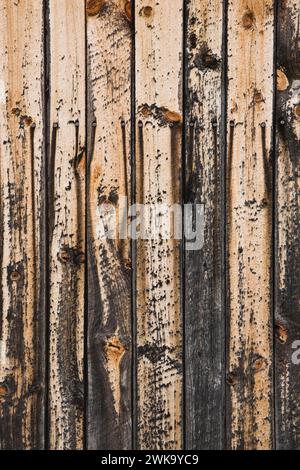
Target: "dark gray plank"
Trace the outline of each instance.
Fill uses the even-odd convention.
[[[223,234],[222,185],[222,122],[221,118],[222,60],[223,2],[219,0],[188,1],[186,16],[186,97],[185,188],[185,203],[202,204],[204,208],[203,228],[204,242],[200,249],[185,251],[184,273],[185,293],[185,372],[186,448],[191,449],[219,449],[223,448],[224,422],[224,327],[224,299],[222,295],[224,275],[222,263]]]
[[[299,25],[300,21],[299,1],[295,0],[279,1],[277,32],[277,91],[276,114],[277,119],[276,132],[276,233],[275,259],[276,267],[275,290],[276,342],[275,347],[276,371],[276,444],[279,449],[300,449],[300,234],[300,197],[299,186],[300,164],[300,45]]]

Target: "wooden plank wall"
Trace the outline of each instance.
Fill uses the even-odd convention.
[[[0,0],[0,282],[0,449],[300,449],[300,282],[300,195],[299,191],[300,121],[300,9],[298,0]],[[178,211],[185,236],[131,239],[135,225],[147,233],[160,221],[162,206]],[[199,232],[196,247],[189,238],[189,213]],[[149,209],[141,214],[141,203]]]

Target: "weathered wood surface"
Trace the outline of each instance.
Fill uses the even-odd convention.
[[[300,325],[299,165],[300,145],[300,28],[299,3],[294,0],[43,0],[0,0],[0,399],[0,449],[152,449],[293,449],[300,448]],[[180,205],[190,203],[201,227],[196,250],[186,250],[191,240],[180,241],[180,230],[166,238],[165,231],[176,228],[174,219],[167,228],[162,217],[173,203],[177,219],[188,229],[189,219],[181,218]],[[162,230],[150,239],[131,242],[124,231],[140,220],[141,235],[154,228]],[[145,213],[127,214],[132,199],[146,205]]]
[[[295,0],[279,1],[278,19],[277,50],[277,92],[276,115],[276,147],[277,151],[276,192],[276,241],[275,254],[276,270],[275,287],[276,343],[275,347],[276,393],[276,425],[277,447],[281,449],[300,449],[300,382],[299,351],[300,343],[300,260],[300,196],[299,187],[300,165],[300,46],[299,26],[300,22],[299,2]]]
[[[50,305],[49,334],[49,445],[52,449],[74,449],[83,447],[84,384],[83,379],[84,324],[85,228],[85,168],[86,164],[85,141],[85,6],[83,0],[50,0],[49,18],[50,34],[50,121],[51,139],[48,174],[49,184],[48,202],[49,260]]]
[[[137,124],[136,141],[136,201],[150,206],[156,204],[172,204],[181,202],[181,139],[182,117],[182,45],[183,1],[179,0],[168,2],[161,0],[136,0],[135,5],[135,28],[136,116]],[[137,301],[136,313],[137,321],[137,405],[138,447],[144,449],[177,449],[182,447],[182,331],[180,279],[180,241],[172,239],[166,240],[159,236],[155,239],[137,241],[137,279],[136,283]],[[154,217],[160,216],[152,213],[145,217],[144,224],[145,232],[149,229]]]
[[[185,203],[204,205],[204,219],[199,219],[202,212],[198,211],[199,222],[203,225],[203,234],[204,244],[200,249],[185,251],[185,360],[186,391],[185,398],[186,420],[186,446],[190,449],[221,449],[224,445],[224,372],[224,319],[222,251],[223,236],[222,169],[221,151],[222,139],[221,101],[223,10],[222,0],[209,1],[192,0],[188,3],[187,14],[186,51],[186,112],[185,119],[186,131],[185,154]]]
[[[44,212],[43,176],[44,172],[43,115],[43,18],[42,1],[26,0],[15,2],[8,0],[0,0],[1,17],[0,32],[1,53],[0,58],[0,267],[1,271],[0,290],[0,449],[34,449],[43,448],[44,378],[44,314],[44,275],[41,269],[44,258],[43,220]]]
[[[228,8],[228,98],[227,115],[228,121],[227,144],[227,199],[228,299],[228,373],[227,377],[228,391],[227,416],[229,425],[228,434],[228,446],[235,449],[267,449],[272,447],[273,434],[272,428],[272,334],[271,295],[272,218],[272,168],[271,153],[273,86],[273,63],[274,17],[273,2],[269,0],[230,0]]]
[[[131,35],[132,25],[131,12],[128,6],[129,2],[122,0],[114,0],[105,2],[98,2],[98,9],[93,9],[95,2],[87,2],[88,91],[88,128],[89,144],[88,167],[88,356],[89,377],[87,421],[87,446],[92,449],[128,449],[132,448],[131,429],[131,260],[129,239],[121,239],[117,226],[112,239],[105,239],[104,230],[114,230],[114,210],[118,221],[126,225],[126,206],[130,203],[131,147]]]

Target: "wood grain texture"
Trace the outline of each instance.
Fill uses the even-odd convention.
[[[50,245],[49,250],[50,316],[49,397],[49,444],[51,449],[68,449],[83,448],[83,355],[84,299],[85,187],[85,8],[83,0],[50,0],[50,106],[51,148],[49,162],[49,229]]]
[[[220,146],[222,140],[221,103],[223,2],[219,0],[210,1],[191,0],[188,5],[187,11],[186,88],[186,101],[185,186],[185,203],[204,205],[204,243],[201,249],[185,251],[185,355],[186,391],[185,398],[186,420],[186,446],[190,449],[221,449],[224,445],[224,371],[224,299],[222,299],[222,246],[223,240],[222,217],[222,168]]]
[[[138,203],[149,205],[165,204],[169,205],[181,202],[180,176],[181,171],[182,83],[182,40],[183,6],[182,0],[174,0],[170,3],[163,0],[137,0],[135,4],[136,54],[136,110],[137,126],[136,199]],[[168,239],[159,236],[155,239],[137,241],[137,373],[138,398],[137,403],[138,447],[144,449],[179,449],[182,445],[182,336],[180,277],[180,244],[178,240]],[[152,233],[154,213],[144,216],[144,229]]]
[[[272,323],[270,307],[272,219],[272,183],[271,140],[273,85],[273,63],[274,19],[273,4],[271,0],[262,1],[230,0],[228,7],[228,153],[227,159],[228,273],[229,294],[228,299],[228,403],[227,416],[229,425],[228,434],[228,446],[235,449],[267,449],[272,447]]]
[[[0,0],[0,449],[80,449],[127,450],[133,448],[152,450],[199,449],[300,449],[300,244],[299,240],[300,222],[300,19],[298,0]],[[191,221],[180,213],[183,203],[188,203],[201,220],[197,247],[179,239]],[[133,242],[127,235],[137,227],[141,237]],[[126,213],[134,201],[138,213]]]
[[[42,90],[43,78],[43,13],[41,1],[23,0],[16,2],[0,0],[1,17],[0,32],[1,53],[0,58],[0,266],[1,270],[0,291],[0,449],[37,449],[43,447],[44,331],[44,305],[43,278],[41,267],[44,254],[43,249],[43,213],[44,201],[41,193],[44,183],[43,110]]]
[[[92,8],[93,2],[87,2],[88,90],[88,125],[89,147],[88,186],[88,362],[89,376],[88,399],[88,449],[128,449],[132,448],[131,435],[131,257],[129,239],[121,239],[117,226],[111,237],[105,238],[104,230],[113,229],[114,213],[117,221],[127,224],[125,210],[130,201],[130,173],[131,125],[130,121],[131,105],[131,34],[132,23],[127,1],[120,0],[102,2],[96,15]]]
[[[275,251],[276,269],[275,287],[276,343],[275,353],[276,363],[276,423],[277,449],[300,449],[300,383],[299,352],[300,343],[294,343],[300,340],[300,243],[299,239],[300,225],[300,194],[299,187],[300,165],[299,159],[300,153],[300,24],[299,2],[295,0],[279,1],[278,19],[277,50],[277,92],[276,115],[277,120],[276,137],[277,160],[276,173],[276,243]]]

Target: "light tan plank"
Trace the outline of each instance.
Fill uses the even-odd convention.
[[[272,444],[272,335],[270,301],[271,242],[272,232],[272,165],[270,159],[273,87],[273,0],[231,0],[229,4],[228,19],[228,148],[227,171],[228,234],[229,330],[229,373],[227,378],[229,386],[229,444],[232,448],[259,449],[269,449]]]
[[[50,352],[49,376],[50,449],[68,449],[83,448],[83,359],[84,293],[85,163],[85,3],[81,0],[50,0],[50,51],[51,55],[50,76],[50,102],[51,148],[49,176],[49,225],[50,247]]]
[[[135,4],[136,54],[136,107],[137,129],[137,163],[136,168],[137,202],[149,204],[167,204],[180,203],[181,124],[182,120],[182,38],[183,4],[182,0],[167,1],[163,0],[137,0]],[[182,445],[181,411],[182,399],[182,330],[180,306],[180,244],[176,239],[162,240],[137,241],[137,375],[138,397],[137,403],[138,445],[141,449],[179,449]],[[145,218],[145,229],[149,228],[151,221]]]
[[[0,449],[37,449],[43,447],[43,439],[44,333],[44,290],[41,263],[43,256],[42,246],[44,169],[42,83],[43,69],[43,29],[42,0],[22,0],[15,2],[8,0],[0,0],[1,17],[0,32],[1,53],[0,58],[0,266],[1,270],[0,289]]]

